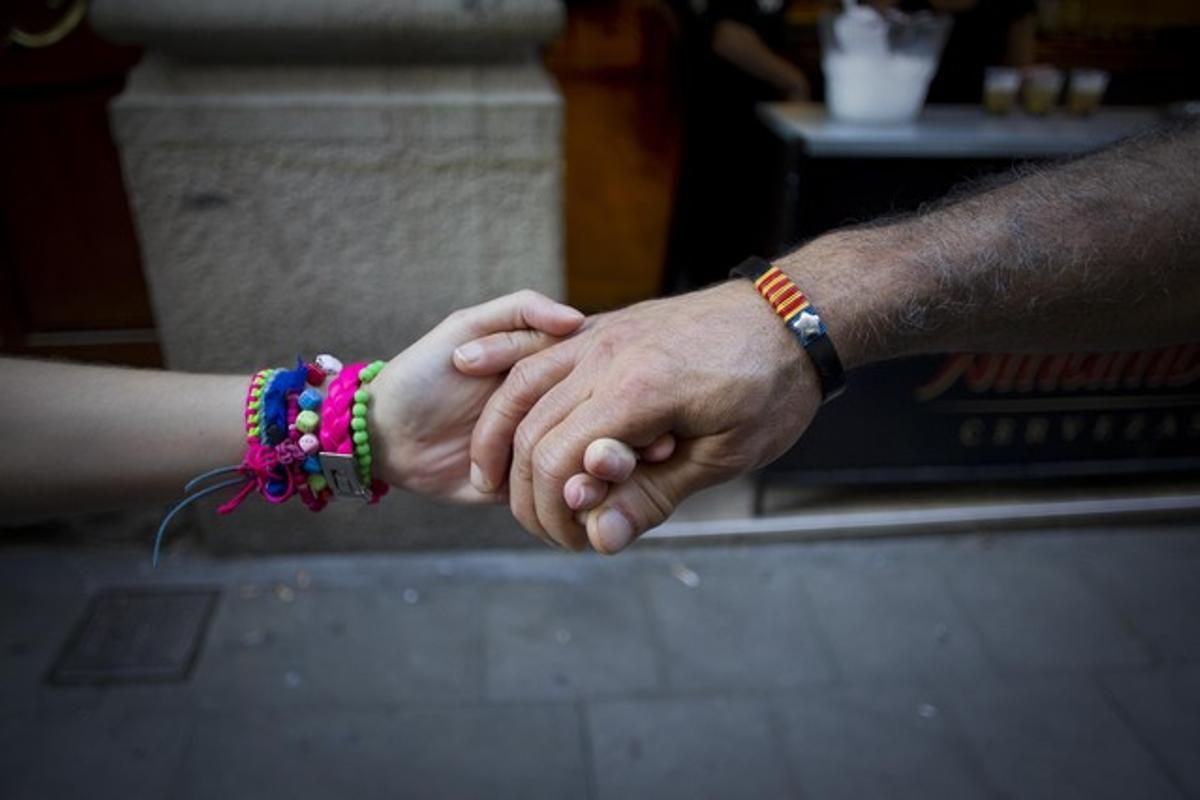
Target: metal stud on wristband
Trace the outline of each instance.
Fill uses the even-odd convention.
[[[821,381],[823,403],[832,400],[845,390],[844,369],[821,316],[805,295],[787,275],[761,258],[749,257],[731,270],[730,277],[742,277],[750,279],[759,293],[768,301],[797,339],[812,361]]]

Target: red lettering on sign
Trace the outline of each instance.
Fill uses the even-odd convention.
[[[1175,387],[1188,386],[1200,380],[1200,345],[1190,344],[1180,348],[1166,380],[1168,386]]]
[[[960,383],[971,394],[1008,393],[1098,391],[1154,389],[1162,387],[1179,388],[1200,383],[1200,343],[1149,351],[1127,352],[1051,354],[952,354],[944,359],[927,382],[916,388],[915,397],[918,402],[928,402],[947,393]]]
[[[955,354],[946,357],[930,380],[917,388],[915,394],[917,401],[926,402],[944,394],[949,388],[953,386],[970,365],[973,358],[971,354]]]

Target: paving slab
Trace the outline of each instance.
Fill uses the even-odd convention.
[[[8,719],[10,741],[6,741],[1,758],[5,798],[37,800],[86,797],[119,800],[135,797],[170,797],[173,779],[191,737],[193,719],[171,715],[131,713],[124,708],[51,715],[40,714]]]
[[[55,713],[59,711],[66,713],[97,706],[104,692],[90,687],[73,687],[54,690],[44,686],[44,679],[87,606],[88,598],[85,594],[62,591],[44,592],[39,591],[23,592],[16,589],[19,584],[9,584],[9,590],[0,592],[0,709],[5,713],[28,712]]]
[[[1190,798],[1200,798],[1200,667],[1162,669],[1150,672],[1126,672],[1104,676],[1103,683],[1119,712],[1159,760],[1173,780]]]
[[[885,677],[911,679],[985,674],[990,668],[976,630],[947,591],[936,563],[884,559],[877,563],[835,564],[801,568],[818,621],[830,643],[843,676],[847,681],[872,680]]]
[[[925,687],[890,683],[846,689],[799,692],[772,698],[773,713],[781,720],[786,758],[804,796],[826,800],[870,798],[874,800],[938,798],[965,800],[990,797],[980,769],[961,742],[961,735],[943,711],[939,697]]]
[[[776,798],[794,795],[769,717],[767,704],[761,700],[718,697],[701,697],[631,701],[604,701],[588,703],[587,711],[598,800],[636,800],[643,798],[658,800],[695,800],[739,797]]]
[[[795,570],[779,568],[767,561],[708,553],[696,558],[680,559],[661,572],[643,577],[655,623],[655,630],[664,653],[666,685],[672,690],[771,689],[831,682],[836,671],[799,574]]]
[[[658,687],[658,658],[651,639],[648,612],[635,586],[614,582],[591,581],[581,585],[512,585],[491,587],[484,593],[487,697],[492,700],[579,697],[655,691]]]
[[[1108,666],[1149,665],[1152,656],[1114,614],[1109,604],[1087,586],[1074,565],[1028,553],[995,553],[948,559],[939,564],[956,601],[962,606],[982,637],[988,656],[1007,672],[1040,672]]]
[[[1104,548],[1089,552],[1080,561],[1085,578],[1113,609],[1118,619],[1142,641],[1158,661],[1200,663],[1200,624],[1195,613],[1200,606],[1200,555],[1180,554],[1176,549],[1145,541],[1142,547],[1132,550],[1125,548]]]
[[[176,777],[173,796],[198,800],[218,797],[349,798],[546,798],[585,797],[587,790],[577,714],[571,705],[564,706],[320,712],[316,711],[255,714],[220,714],[199,719],[185,763]]]
[[[334,705],[345,708],[371,708],[379,705],[437,701],[468,702],[479,699],[483,683],[480,593],[477,588],[449,586],[427,589],[316,590],[300,591],[287,588],[249,596],[224,594],[210,631],[209,642],[195,670],[193,700],[198,707],[218,709]]]
[[[1083,675],[1064,678],[1029,678],[1016,683],[990,682],[944,687],[946,711],[960,723],[968,743],[985,769],[989,783],[1009,797],[1055,800],[1127,800],[1131,798],[1176,798],[1180,796],[1159,764],[1107,702],[1092,679]]]

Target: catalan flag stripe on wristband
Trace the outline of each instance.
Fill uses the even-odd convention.
[[[773,307],[778,315],[783,318],[785,322],[790,322],[792,318],[811,305],[804,293],[783,273],[777,267],[772,267],[755,281],[755,285],[759,292]]]
[[[811,359],[821,381],[823,403],[832,399],[843,391],[845,386],[844,370],[821,317],[807,297],[785,273],[756,256],[745,260],[731,271],[731,275],[751,279],[758,292],[782,319]]]

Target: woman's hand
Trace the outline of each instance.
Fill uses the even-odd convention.
[[[452,314],[422,338],[391,360],[373,381],[369,418],[376,475],[393,486],[459,503],[488,503],[505,501],[505,492],[483,493],[473,488],[469,478],[471,433],[488,398],[502,382],[507,371],[520,359],[538,352],[574,332],[585,319],[580,312],[527,289]]]

